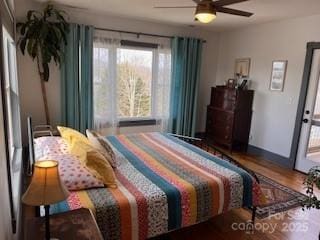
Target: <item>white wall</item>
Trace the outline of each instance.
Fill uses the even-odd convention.
[[[300,88],[302,79],[307,42],[314,41],[320,41],[320,33],[319,29],[320,15],[294,19],[259,25],[249,27],[230,32],[226,32],[221,35],[219,49],[219,55],[217,71],[217,84],[221,84],[227,79],[233,77],[234,63],[236,58],[251,57],[251,64],[250,77],[253,82],[252,87],[255,91],[253,120],[252,118],[251,137],[250,144],[269,151],[276,153],[285,157],[289,157],[294,128],[296,114]],[[269,85],[270,81],[272,60],[288,60],[288,68],[283,92],[273,92],[269,91]]]
[[[84,12],[77,10],[72,10],[72,14],[69,10],[70,21],[80,23],[91,25],[98,27],[118,29],[131,31],[144,32],[158,34],[169,35],[190,36],[202,38],[208,42],[204,45],[200,89],[198,105],[199,105],[197,131],[203,131],[205,126],[206,106],[209,102],[210,88],[214,83],[218,48],[218,34],[214,34],[210,32],[204,32],[195,28],[180,26],[172,26],[123,18],[112,16],[98,15],[94,13]],[[22,113],[22,123],[24,128],[23,135],[26,140],[26,117],[31,114],[36,125],[45,121],[43,110],[43,106],[40,91],[40,82],[35,65],[28,56],[23,56],[19,51],[18,56],[18,60],[20,83],[20,92],[22,101],[21,105]],[[59,71],[53,63],[51,68],[51,76],[49,81],[46,85],[48,94],[48,99],[51,118],[54,125],[60,122],[60,78]],[[39,5],[29,0],[26,0],[17,4],[17,18],[22,19],[26,14],[27,10],[32,9],[39,8]]]

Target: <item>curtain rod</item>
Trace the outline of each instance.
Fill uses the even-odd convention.
[[[163,35],[153,34],[141,32],[127,31],[114,29],[104,28],[95,27],[96,30],[105,31],[116,32],[130,34],[137,35],[139,37],[141,35],[155,37],[166,38],[173,39],[174,37],[175,36]],[[203,43],[206,43],[206,40],[202,40]]]

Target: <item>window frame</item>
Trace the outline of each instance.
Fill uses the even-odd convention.
[[[155,90],[154,92],[155,83],[154,85],[156,71],[155,70],[156,66],[155,65],[155,55],[157,54],[154,48],[148,47],[143,47],[142,45],[138,46],[130,45],[123,45],[121,42],[121,46],[117,47],[116,49],[117,53],[116,54],[116,58],[118,55],[118,50],[121,49],[137,50],[146,51],[152,52],[152,56],[151,83],[151,99],[150,108],[151,106],[150,112],[150,116],[140,117],[120,117],[118,114],[118,108],[117,111],[117,117],[119,120],[119,125],[123,125],[128,126],[128,125],[136,123],[140,121],[142,122],[146,122],[146,120],[155,120],[155,111],[154,106],[155,102],[154,97]],[[116,85],[116,90],[118,94],[118,91],[117,87]],[[117,103],[118,105],[118,100]]]
[[[12,227],[12,231],[14,234],[18,232],[21,225],[19,220],[21,216],[20,196],[21,194],[21,182],[23,170],[22,161],[22,146],[21,133],[20,112],[19,101],[18,80],[16,52],[16,45],[10,32],[7,28],[7,25],[4,25],[0,16],[0,68],[1,90],[0,98],[1,97],[0,105],[1,113],[0,119],[1,117],[3,121],[0,127],[0,129],[3,133],[4,141],[3,148],[5,149],[5,153],[7,172],[11,219]],[[8,141],[9,133],[8,131],[9,125],[8,111],[10,111],[12,104],[8,108],[7,86],[6,86],[8,79],[8,69],[10,74],[11,69],[15,70],[13,75],[15,78],[15,82],[8,85],[14,86],[17,95],[14,99],[17,106],[18,106],[12,114],[13,115],[12,120],[17,123],[16,126],[12,124],[14,131],[13,137],[16,138],[10,142]],[[14,148],[13,153],[10,154],[10,143]],[[12,58],[8,60],[8,56]],[[9,95],[11,95],[11,90]]]
[[[21,149],[22,144],[21,139],[21,134],[20,115],[18,120],[16,115],[20,114],[14,114],[20,112],[20,108],[18,102],[19,98],[18,94],[19,90],[17,85],[18,83],[17,68],[11,65],[17,66],[15,42],[7,31],[3,25],[2,29],[3,33],[3,45],[4,53],[3,51],[4,65],[4,88],[5,108],[7,119],[6,129],[8,140],[8,148],[9,152],[10,162],[13,163],[18,149]],[[16,105],[14,99],[14,92],[16,95]]]
[[[110,71],[114,71],[113,75],[115,75],[115,81],[112,87],[116,92],[115,97],[117,98],[118,91],[117,72],[117,64],[118,50],[120,49],[143,50],[152,52],[152,62],[151,85],[151,112],[150,116],[146,117],[120,117],[118,114],[118,99],[115,100],[115,105],[112,107],[116,109],[116,113],[115,119],[117,119],[118,127],[144,126],[151,125],[156,125],[161,124],[161,119],[157,115],[157,93],[156,88],[158,84],[158,76],[160,53],[158,50],[160,44],[147,42],[126,40],[120,40],[119,45],[114,48],[105,48],[109,50],[109,61],[111,62],[115,62],[115,69]],[[98,49],[103,48],[98,45],[97,47],[93,47]],[[99,85],[99,82],[93,84]]]
[[[137,50],[148,51],[152,52],[152,58],[151,81],[151,103],[150,116],[146,117],[121,117],[117,116],[119,120],[119,127],[137,126],[152,125],[156,125],[157,123],[155,107],[156,102],[155,99],[156,98],[155,93],[155,86],[157,85],[155,81],[157,81],[156,74],[157,74],[159,54],[156,50],[158,49],[159,45],[157,44],[145,42],[141,42],[126,40],[122,40],[120,41],[120,45],[116,50],[118,55],[118,49],[126,49]]]

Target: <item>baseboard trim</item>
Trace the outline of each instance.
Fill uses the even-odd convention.
[[[293,169],[292,159],[288,157],[285,157],[280,155],[266,150],[249,144],[248,146],[247,153],[263,158],[265,160],[269,161],[278,165],[289,169]],[[196,132],[195,136],[203,139],[205,138],[205,133],[203,132]]]
[[[250,154],[258,156],[270,161],[283,167],[287,168],[292,169],[292,165],[289,157],[285,157],[280,155],[263,149],[249,144],[247,152]]]

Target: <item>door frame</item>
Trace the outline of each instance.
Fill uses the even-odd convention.
[[[307,50],[305,60],[303,75],[299,98],[295,123],[294,133],[291,146],[291,150],[289,159],[290,163],[289,164],[290,168],[295,169],[295,166],[298,149],[299,142],[300,138],[302,123],[303,118],[304,114],[305,103],[306,101],[309,84],[309,80],[311,72],[312,62],[313,58],[313,54],[315,50],[320,49],[320,42],[308,42],[307,45]]]

